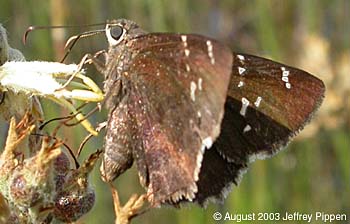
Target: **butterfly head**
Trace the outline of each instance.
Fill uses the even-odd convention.
[[[105,32],[109,45],[109,47],[115,47],[122,44],[122,43],[126,43],[129,40],[141,34],[145,33],[136,23],[130,20],[123,19],[120,19],[116,20],[108,21],[105,28]]]

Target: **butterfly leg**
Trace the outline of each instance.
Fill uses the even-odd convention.
[[[80,154],[84,146],[87,142],[87,141],[93,137],[92,133],[91,135],[90,133],[89,135],[85,137],[83,141],[81,143],[78,149],[76,154],[77,156],[77,158]],[[96,131],[99,132],[107,126],[107,122],[106,121],[101,123],[97,126]]]
[[[54,95],[57,98],[59,98],[63,96],[64,98],[71,99],[79,100],[89,102],[99,102],[103,100],[104,98],[104,96],[102,92],[98,92],[86,90],[76,89],[74,89],[70,91],[66,90],[60,91],[56,91]]]
[[[62,89],[56,90],[53,96],[47,96],[52,100],[61,105],[62,105],[68,109],[74,114],[76,118],[86,129],[86,130],[96,137],[97,133],[92,126],[88,121],[84,115],[76,110],[74,106],[68,101],[65,99],[73,99],[90,102],[99,102],[103,100],[104,96],[102,92],[96,84],[89,78],[79,73],[76,74],[76,78],[80,78],[84,83],[83,87],[91,89],[93,91],[81,89],[71,89],[73,90]],[[74,82],[72,85],[76,83]]]
[[[79,64],[78,63],[78,68],[69,78],[62,86],[59,90],[61,90],[67,87],[75,77],[79,74],[83,67],[87,62],[88,64],[90,60],[88,60],[94,56],[91,56],[91,54],[86,54],[81,60]]]
[[[76,77],[82,80],[85,85],[94,92],[98,94],[102,94],[102,91],[101,90],[93,80],[88,77],[81,74],[77,74]]]
[[[132,218],[133,218],[140,214],[139,211],[140,209],[143,205],[146,199],[146,196],[144,195],[139,196],[135,194],[130,197],[127,203],[123,206],[121,206],[117,190],[115,188],[111,187],[112,194],[114,203],[114,208],[116,216],[116,224],[128,224]]]
[[[48,97],[48,98],[53,101],[66,108],[72,112],[75,116],[78,121],[81,122],[81,123],[85,129],[93,135],[97,137],[98,133],[93,127],[90,122],[86,119],[84,115],[76,110],[75,108],[70,102],[63,98],[58,98],[51,96]]]
[[[101,54],[106,62],[106,58],[107,60],[108,55],[106,51],[107,50],[101,50],[97,52],[92,56],[90,54],[90,56],[86,61],[86,63],[93,64],[94,64],[95,67],[102,75],[106,69],[105,64],[104,62],[99,59],[98,58]]]
[[[76,72],[70,76],[68,80],[62,85],[63,86],[55,91],[59,94],[66,93],[68,98],[76,99],[79,100],[97,102],[102,101],[104,97],[102,91],[94,81],[88,77],[82,74],[81,71],[84,65],[88,63],[92,63],[92,59],[94,64],[98,65],[101,62],[96,62],[99,60],[96,58],[98,55],[103,53],[103,51],[99,51],[101,52],[98,52],[93,56],[89,54],[86,54],[81,61],[78,66],[78,68]],[[70,83],[74,84],[76,83],[72,82],[74,78],[76,78],[81,79],[84,85],[84,87],[89,89],[92,91],[86,90],[74,89],[71,91],[66,91],[65,89]]]
[[[64,97],[64,98],[80,100],[90,102],[99,102],[103,100],[104,99],[104,95],[101,90],[93,80],[88,77],[83,75],[79,73],[78,72],[75,76],[75,77],[82,80],[83,84],[68,80],[65,84],[64,87],[58,88],[60,89],[55,90],[54,95],[57,98]],[[68,91],[65,87],[68,82],[70,82],[70,87],[74,89]],[[79,87],[87,88],[85,89],[76,89]],[[88,89],[90,90],[85,90]]]

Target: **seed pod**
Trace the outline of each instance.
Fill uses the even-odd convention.
[[[60,192],[62,190],[64,183],[65,185],[67,174],[68,174],[70,169],[71,169],[71,162],[66,154],[67,153],[62,152],[54,161],[54,165],[53,163],[54,169],[54,182],[56,190],[56,192]]]
[[[95,194],[93,189],[89,186],[88,177],[89,174],[92,170],[96,161],[101,153],[101,151],[97,151],[97,152],[91,155],[78,169],[74,170],[70,173],[69,177],[66,177],[66,181],[61,192],[58,192],[54,200],[55,204],[54,213],[55,218],[63,222],[73,222],[77,220],[82,216],[91,210],[94,204],[95,200]]]
[[[91,210],[94,204],[95,200],[95,194],[93,189],[88,188],[84,189],[75,191],[64,191],[59,194],[55,199],[55,205],[54,214],[55,218],[63,222],[73,222],[77,220],[82,216]]]

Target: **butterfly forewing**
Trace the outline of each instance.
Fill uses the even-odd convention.
[[[273,154],[274,151],[287,143],[287,141],[299,131],[311,117],[322,101],[325,89],[324,85],[322,81],[304,71],[281,64],[264,58],[242,54],[234,54],[234,60],[232,68],[232,75],[228,92],[228,98],[225,107],[226,116],[225,120],[232,120],[224,123],[235,123],[234,127],[228,128],[237,133],[230,136],[230,142],[233,147],[241,148],[238,153],[263,152],[266,154]],[[231,150],[226,154],[229,158],[230,153],[238,154]]]
[[[309,118],[311,113],[315,110],[322,101],[325,88],[322,81],[304,71],[266,59],[260,57],[242,54],[235,54],[232,70],[232,77],[228,94],[230,96],[241,101],[242,98],[246,98],[250,102],[250,106],[262,112],[291,130],[297,130]]]
[[[142,173],[149,173],[149,185],[148,189],[153,195],[153,202],[176,201],[183,197],[191,200],[197,190],[196,183],[203,154],[205,147],[209,147],[219,134],[221,120],[223,116],[225,99],[231,71],[232,55],[229,49],[213,40],[196,35],[164,34],[148,34],[134,39],[130,45],[130,50],[137,52],[134,56],[130,65],[126,71],[130,85],[130,93],[129,102],[131,113],[135,116],[139,130],[139,136],[143,145],[143,152],[148,167],[139,167]]]
[[[198,192],[195,199],[203,205],[209,198],[222,200],[232,182],[237,183],[248,164],[257,158],[262,159],[272,155],[288,143],[290,139],[304,126],[321,103],[324,95],[325,88],[322,81],[304,71],[281,64],[264,58],[243,54],[234,54],[234,60],[232,68],[232,74],[225,106],[225,112],[221,128],[221,133],[211,149],[218,152],[227,164],[223,167],[222,163],[212,152],[206,151],[204,156],[203,163],[198,183]],[[218,169],[222,171],[220,177],[211,171]],[[210,164],[204,162],[210,160]]]

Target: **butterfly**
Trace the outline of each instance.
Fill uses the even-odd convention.
[[[209,201],[222,201],[233,184],[237,184],[250,163],[257,159],[262,159],[272,156],[281,149],[305,126],[321,103],[324,95],[325,89],[323,82],[305,71],[260,57],[233,52],[225,45],[213,39],[195,34],[147,33],[132,21],[121,19],[107,22],[105,32],[109,45],[108,51],[104,52],[105,62],[93,57],[92,61],[104,77],[105,106],[109,109],[105,140],[105,148],[101,170],[102,178],[109,183],[136,163],[140,181],[150,195],[149,200],[153,205],[172,204],[189,201],[204,205]]]

